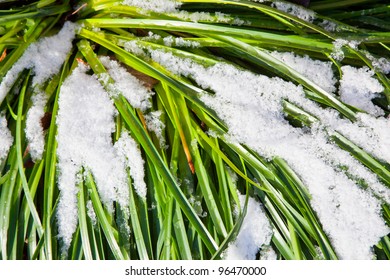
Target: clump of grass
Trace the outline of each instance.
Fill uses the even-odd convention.
[[[40,1],[4,1],[0,6],[0,137],[0,259],[214,259],[239,257],[289,259],[390,258],[390,221],[389,199],[390,175],[387,133],[390,97],[389,6],[382,1],[311,1],[308,8],[280,1],[197,0],[163,1],[118,1]],[[341,82],[345,65],[364,69],[367,79],[375,79],[377,91],[371,105],[381,112],[379,118],[342,101],[339,91],[329,92],[316,80],[274,55],[275,52],[287,52],[313,60],[331,63],[335,90]],[[83,140],[68,146],[70,158],[64,159],[62,142],[68,134],[59,135],[66,110],[61,105],[64,92],[83,87],[83,81],[73,84],[78,74],[90,77],[97,92],[101,92],[115,113],[107,113],[105,105],[91,98],[88,114],[106,114],[108,130],[100,131],[101,125],[84,127],[88,115],[77,109],[83,117],[71,116],[74,127],[81,137],[96,135],[84,143],[107,148],[119,163],[109,172],[103,168],[107,153],[101,149],[85,160],[88,147],[77,147]],[[345,242],[361,236],[368,225],[361,224],[344,232],[358,234],[340,239],[340,233],[333,226],[351,218],[351,224],[364,218],[352,214],[341,216],[344,207],[351,209],[343,189],[350,190],[350,199],[361,198],[365,203],[368,217],[374,217],[372,234],[356,241],[363,249],[354,255],[346,250]],[[32,153],[34,139],[26,134],[32,107],[37,110],[34,130],[44,138],[42,155]],[[138,165],[125,164],[137,156],[116,154],[115,146],[124,141],[123,135],[127,135],[141,155]],[[340,186],[325,186],[326,194],[321,197],[314,187],[328,184],[312,178],[323,176],[318,166],[331,170],[329,181],[340,182]],[[275,128],[285,128],[291,154],[260,135],[264,130],[272,140],[285,132]],[[42,44],[42,57],[53,55],[53,62],[26,56],[35,44]],[[67,28],[75,35],[67,33],[70,49],[59,55],[63,42],[55,35]],[[253,126],[245,111],[251,112],[269,121],[262,126]],[[118,184],[108,189],[100,178],[121,175]],[[291,139],[310,140],[299,156]],[[225,75],[234,81],[238,74],[243,80],[230,85],[221,81]],[[230,250],[228,246],[249,247],[245,254]],[[140,171],[146,185],[145,198],[140,193]],[[328,201],[334,212],[334,221],[323,206]],[[235,98],[222,95],[238,85]],[[320,164],[305,170],[304,162],[309,160]],[[259,101],[255,108],[239,97]],[[43,78],[40,74],[50,67],[56,70]],[[38,95],[45,104],[35,108]],[[89,83],[80,95],[88,97]],[[275,90],[254,80],[275,85]],[[47,38],[58,38],[58,43],[51,44]],[[259,228],[250,228],[251,219]],[[234,111],[245,103],[242,112]],[[70,174],[64,169],[76,167]],[[92,116],[86,123],[95,123]],[[246,127],[260,129],[258,133]]]

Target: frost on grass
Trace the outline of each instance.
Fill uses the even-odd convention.
[[[25,69],[32,69],[34,76],[32,83],[33,86],[40,86],[48,79],[58,73],[72,47],[72,42],[75,36],[77,25],[67,21],[57,35],[49,37],[43,38],[29,46],[19,60],[11,68],[1,82],[0,87],[0,104],[1,104],[6,95],[13,85],[21,72]]]
[[[181,37],[178,37],[168,36],[163,38],[163,41],[165,45],[170,47],[173,46],[179,47],[194,48],[200,47],[200,43],[195,41],[187,40]]]
[[[275,51],[270,54],[280,60],[290,67],[315,83],[325,90],[329,92],[334,92],[336,80],[332,68],[332,63],[318,60],[312,60],[308,55],[303,56],[295,55],[294,53],[284,52],[277,52]]]
[[[130,170],[130,174],[133,180],[133,184],[136,192],[141,198],[146,199],[147,188],[144,179],[144,161],[142,157],[141,152],[138,145],[130,135],[126,132],[122,132],[122,133],[119,139],[115,144],[115,148],[118,154],[123,158],[126,165]]]
[[[288,13],[301,19],[308,22],[313,22],[316,16],[314,11],[312,11],[303,7],[302,6],[290,3],[275,1],[272,5],[272,6],[281,11]]]
[[[148,11],[152,11],[158,13],[164,13],[169,14],[169,16],[175,17],[184,20],[196,22],[200,21],[207,22],[215,22],[232,24],[237,25],[241,25],[245,23],[243,20],[231,16],[217,11],[214,15],[210,13],[206,12],[190,12],[179,9],[182,4],[181,2],[174,0],[124,0],[121,4],[141,8],[140,13],[147,13]]]
[[[153,92],[145,87],[140,80],[139,80],[132,75],[123,67],[116,61],[112,60],[108,57],[100,57],[100,60],[107,69],[109,74],[115,82],[114,84],[110,85],[112,87],[109,91],[113,98],[116,98],[119,93],[122,93],[123,95],[134,108],[138,108],[144,111],[151,107],[150,99],[153,94]],[[100,79],[104,79],[108,78],[108,76],[101,76]]]
[[[383,116],[384,112],[382,109],[372,103],[372,99],[379,96],[379,93],[383,92],[384,88],[375,77],[372,77],[376,74],[367,67],[358,68],[352,67],[347,65],[342,67],[342,78],[340,81],[340,86],[339,93],[340,91],[341,100],[346,103],[361,109],[375,116]]]
[[[331,54],[331,57],[338,61],[342,61],[343,60],[345,56],[343,48],[344,46],[348,46],[351,48],[356,50],[358,47],[360,43],[359,41],[353,40],[352,41],[343,39],[336,39],[333,43],[333,50]]]
[[[132,6],[140,8],[144,10],[152,11],[162,13],[170,13],[175,12],[177,8],[181,6],[181,4],[179,1],[171,0],[125,0],[121,3],[124,5]]]
[[[225,260],[256,260],[256,255],[261,247],[270,243],[272,235],[272,230],[269,222],[264,212],[260,203],[251,197],[249,197],[246,216],[245,216],[241,227],[236,239],[231,243],[223,254]],[[242,208],[245,203],[245,196],[239,195],[240,203]]]
[[[29,110],[27,114],[26,125],[25,131],[27,139],[29,143],[30,153],[33,160],[36,161],[42,159],[42,155],[44,151],[45,139],[44,132],[42,124],[42,120],[45,114],[44,110],[47,100],[45,93],[41,92],[33,96],[32,99],[33,105]]]
[[[127,175],[125,171],[125,162],[121,161],[112,142],[111,135],[115,128],[114,116],[117,112],[109,96],[95,77],[86,74],[87,68],[80,64],[65,81],[61,87],[59,99],[59,109],[57,119],[58,131],[57,138],[58,146],[57,150],[59,175],[58,186],[61,193],[57,216],[59,227],[59,236],[64,243],[64,251],[68,248],[77,225],[77,182],[82,179],[79,174],[83,168],[92,174],[102,201],[108,209],[112,210],[113,202],[117,200],[123,209],[128,209],[128,194]]]
[[[161,120],[162,111],[155,111],[149,113],[144,116],[148,130],[154,132],[159,142],[161,148],[167,148],[166,145],[165,137],[163,136],[163,132],[165,128],[165,125]]]
[[[269,160],[276,156],[283,158],[302,179],[312,196],[311,205],[316,212],[339,257],[343,259],[373,259],[372,247],[390,231],[381,217],[381,203],[373,194],[383,199],[388,198],[388,191],[378,180],[376,176],[333,143],[329,142],[328,134],[332,134],[335,130],[340,131],[353,142],[370,152],[389,162],[390,130],[388,119],[375,117],[365,114],[358,114],[358,121],[354,123],[340,117],[336,110],[320,108],[316,103],[306,99],[302,88],[277,78],[271,78],[238,69],[228,64],[218,63],[211,67],[206,68],[188,59],[181,59],[170,53],[155,50],[151,52],[152,59],[161,64],[177,75],[189,76],[202,88],[212,91],[214,93],[200,95],[201,100],[218,114],[225,122],[229,128],[228,136],[230,140],[245,144],[265,158]],[[297,105],[318,118],[321,121],[310,130],[292,127],[285,119],[281,100],[287,100]],[[370,183],[369,189],[365,190],[358,184],[358,180],[352,179],[341,166],[343,166],[356,176]]]
[[[7,121],[5,117],[0,112],[0,163],[1,165],[1,161],[6,157],[11,146],[13,142],[13,138],[7,126]]]

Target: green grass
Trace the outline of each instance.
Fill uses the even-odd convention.
[[[316,213],[311,206],[311,196],[304,183],[284,159],[276,157],[269,162],[244,145],[230,142],[226,135],[228,129],[221,119],[201,101],[200,96],[206,91],[190,79],[177,76],[147,58],[130,53],[124,49],[123,40],[136,41],[142,46],[171,52],[180,57],[191,59],[207,67],[215,64],[221,59],[234,65],[271,76],[277,76],[303,86],[308,98],[324,106],[332,108],[348,120],[355,121],[358,110],[346,104],[282,62],[269,55],[270,50],[289,51],[332,62],[337,70],[341,65],[330,57],[335,39],[357,39],[363,41],[357,50],[347,46],[343,47],[345,58],[344,63],[358,67],[366,65],[376,72],[376,77],[385,88],[381,101],[387,117],[389,112],[390,92],[389,76],[375,70],[367,55],[390,57],[390,6],[383,1],[333,1],[312,1],[310,8],[319,13],[317,19],[310,23],[274,8],[266,3],[230,0],[182,0],[182,9],[190,11],[220,11],[242,19],[245,23],[239,26],[222,23],[215,17],[209,22],[192,22],[181,19],[175,15],[152,12],[146,14],[133,7],[117,5],[119,1],[98,0],[85,2],[83,8],[73,14],[75,1],[40,1],[10,1],[0,4],[0,57],[0,82],[30,44],[45,36],[56,34],[67,19],[81,24],[71,53],[58,74],[41,86],[49,98],[44,111],[52,113],[46,135],[43,159],[32,163],[27,151],[28,145],[24,131],[27,113],[35,89],[31,87],[32,71],[24,71],[18,78],[12,90],[0,105],[0,112],[4,112],[14,140],[7,157],[0,162],[0,259],[198,259],[219,259],[229,243],[236,238],[244,219],[249,196],[255,197],[263,204],[273,231],[271,245],[279,259],[335,259],[339,258]],[[78,185],[78,225],[69,249],[64,253],[58,235],[56,211],[60,195],[57,185],[57,118],[60,87],[81,60],[91,66],[91,74],[102,75],[108,72],[98,58],[103,53],[155,80],[151,111],[163,111],[164,135],[168,150],[161,146],[158,138],[144,127],[144,113],[135,108],[121,95],[113,101],[118,112],[113,140],[118,140],[122,130],[127,130],[140,146],[145,163],[145,181],[148,187],[147,198],[143,199],[137,195],[128,175],[130,217],[126,217],[119,205],[114,205],[114,211],[110,212],[101,201],[93,176],[87,169],[78,171],[88,173]],[[339,132],[329,131],[329,138],[378,176],[385,186],[390,187],[390,165],[375,158]],[[319,122],[319,118],[284,100],[284,111],[288,120],[296,125],[310,127]],[[199,48],[168,47],[160,40],[150,41],[140,40],[150,31],[163,36],[183,37],[199,44]],[[378,259],[390,259],[390,243],[387,235],[374,248]],[[318,22],[325,19],[338,24],[340,31],[333,33],[324,29]],[[247,195],[241,212],[237,213],[235,206],[240,204],[237,191]],[[91,201],[96,215],[96,224],[88,215],[87,201]],[[389,205],[383,201],[383,217],[390,226]],[[178,182],[186,182],[200,204],[191,202],[189,190]],[[131,233],[128,237],[121,228],[121,219],[129,224]],[[101,83],[109,92],[114,80],[110,78]],[[204,128],[214,131],[217,137],[211,137]],[[232,180],[231,172],[238,176],[237,183]],[[198,145],[191,145],[194,138]]]

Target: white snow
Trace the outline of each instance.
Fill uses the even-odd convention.
[[[376,71],[386,74],[389,74],[390,72],[390,60],[384,57],[378,57],[380,58],[375,57],[368,52],[364,52],[364,53],[369,60],[371,61],[372,65]]]
[[[200,46],[200,43],[195,41],[187,40],[181,37],[178,37],[168,36],[163,38],[163,41],[165,45],[171,47],[171,46],[182,47],[191,48],[195,48]]]
[[[173,0],[124,0],[121,4],[141,8],[140,12],[145,12],[152,11],[158,13],[166,13],[170,16],[176,17],[182,20],[185,20],[195,22],[201,21],[206,22],[215,22],[232,24],[237,25],[241,25],[247,23],[239,18],[235,18],[228,15],[217,11],[214,15],[210,13],[206,12],[190,12],[178,9],[182,4],[181,2]],[[251,24],[248,21],[247,24]]]
[[[140,150],[137,143],[130,136],[127,132],[123,131],[120,138],[115,144],[115,148],[120,156],[123,157],[127,167],[130,169],[130,174],[133,179],[133,183],[135,191],[141,198],[146,199],[147,188],[144,179],[144,161]]]
[[[59,175],[58,180],[58,186],[61,193],[57,216],[59,227],[59,237],[64,241],[64,251],[68,248],[77,225],[77,184],[78,180],[77,175],[83,167],[86,171],[90,171],[94,177],[101,200],[108,209],[112,211],[112,202],[117,201],[125,211],[128,207],[129,191],[125,169],[125,162],[120,160],[121,159],[113,145],[111,135],[115,129],[114,117],[117,112],[109,96],[95,77],[86,74],[87,68],[80,64],[64,82],[61,88],[59,100],[59,109],[57,119],[58,131],[57,138],[58,146],[57,150]]]
[[[115,82],[109,92],[113,98],[117,97],[119,93],[122,93],[123,95],[134,108],[138,108],[144,111],[151,107],[151,104],[149,100],[154,93],[150,90],[149,90],[143,86],[142,82],[129,73],[125,68],[121,66],[118,62],[107,57],[101,56],[103,57],[99,57],[100,60],[106,68],[109,74]],[[99,77],[103,80],[108,77]]]
[[[246,215],[236,239],[230,243],[228,247],[223,254],[224,259],[229,260],[256,260],[256,255],[261,247],[270,243],[272,236],[272,230],[269,221],[264,212],[261,204],[253,198],[249,197]],[[239,195],[242,209],[245,202],[245,196]]]
[[[7,121],[5,117],[1,113],[0,115],[0,163],[6,157],[11,146],[13,142],[13,138],[7,126]]]
[[[42,155],[44,151],[45,137],[41,121],[45,114],[44,110],[47,100],[46,93],[40,92],[35,95],[32,98],[33,105],[29,110],[27,114],[25,133],[29,143],[30,153],[33,160],[36,161],[42,159]]]
[[[335,92],[335,84],[337,81],[334,76],[332,68],[332,64],[330,61],[324,62],[325,61],[311,59],[308,55],[303,56],[295,55],[294,53],[284,52],[279,52],[275,51],[270,54],[280,60],[290,67],[315,83],[328,92]]]
[[[87,214],[88,216],[91,220],[93,226],[96,226],[97,224],[97,219],[96,214],[94,210],[93,205],[91,200],[88,200],[86,206],[87,210]]]
[[[160,13],[172,13],[177,11],[176,9],[182,5],[179,1],[171,0],[125,0],[121,3],[124,5],[132,6],[140,8],[144,10],[152,11]]]
[[[342,61],[343,60],[345,56],[344,52],[342,48],[345,46],[349,46],[351,48],[356,50],[361,42],[354,40],[336,39],[333,43],[333,50],[331,54],[331,57],[338,61]]]
[[[13,85],[21,72],[25,69],[32,69],[34,76],[32,83],[33,86],[40,86],[49,78],[58,73],[72,47],[72,42],[75,36],[76,30],[78,26],[75,24],[67,21],[57,35],[49,37],[43,38],[29,46],[19,60],[11,68],[1,82],[0,87],[0,105],[6,96],[6,95]]]
[[[354,123],[340,117],[335,110],[321,108],[315,103],[305,98],[302,88],[277,78],[271,78],[238,69],[228,64],[218,63],[211,67],[206,68],[187,59],[178,58],[171,54],[156,50],[151,52],[151,58],[177,75],[191,76],[200,87],[213,91],[214,95],[204,94],[199,97],[222,118],[229,127],[229,139],[246,144],[262,156],[268,159],[278,156],[286,160],[307,186],[312,196],[311,206],[316,211],[325,230],[332,242],[339,257],[343,259],[369,259],[373,258],[372,247],[382,237],[390,232],[381,216],[381,202],[374,197],[373,193],[388,200],[388,193],[380,195],[386,188],[379,183],[375,175],[363,166],[356,170],[359,164],[349,155],[333,144],[329,143],[326,131],[331,134],[335,130],[340,131],[352,141],[389,162],[390,132],[388,120],[383,118],[377,119],[366,114],[358,114],[358,121]],[[320,119],[320,123],[309,130],[292,127],[285,119],[281,103],[283,99],[289,100]],[[344,171],[339,169],[338,165],[345,165],[353,174],[373,184],[368,191],[363,190],[354,180],[348,178]],[[338,154],[343,154],[339,159],[334,157]]]
[[[374,78],[375,73],[367,67],[357,68],[348,65],[342,67],[342,78],[340,81],[340,87],[339,91],[342,101],[346,103],[361,109],[375,116],[384,116],[384,111],[380,108],[373,104],[371,100],[379,95],[384,89],[377,79]]]
[[[165,128],[165,125],[161,120],[162,111],[155,111],[149,113],[144,116],[148,130],[154,132],[159,141],[160,147],[164,149],[167,148],[165,138],[163,135],[163,132]]]
[[[281,11],[288,13],[301,19],[308,22],[313,22],[316,16],[314,11],[305,8],[299,5],[293,4],[294,3],[279,2],[277,1],[272,3],[272,6]]]

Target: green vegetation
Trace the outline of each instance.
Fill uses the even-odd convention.
[[[379,0],[343,1],[337,0],[311,1],[310,9],[318,13],[310,22],[266,3],[242,0],[181,0],[180,10],[189,12],[210,12],[208,20],[195,22],[179,13],[151,11],[146,13],[135,7],[120,5],[119,1],[100,0],[90,1],[0,1],[0,82],[5,77],[30,45],[42,38],[57,34],[67,20],[79,24],[71,51],[58,73],[37,86],[33,86],[34,71],[26,69],[19,73],[0,106],[0,113],[4,115],[14,140],[5,158],[0,161],[0,259],[218,259],[238,234],[246,214],[249,196],[261,202],[273,232],[271,243],[260,248],[257,258],[270,247],[275,251],[278,259],[340,259],[339,255],[311,203],[311,194],[304,182],[289,163],[279,156],[267,160],[245,144],[231,141],[227,135],[229,129],[223,119],[201,99],[201,95],[213,91],[200,86],[193,77],[180,76],[142,54],[132,53],[128,46],[173,53],[177,57],[189,59],[207,68],[223,61],[242,69],[271,77],[277,76],[304,88],[307,99],[338,112],[341,118],[355,122],[362,110],[341,101],[340,97],[325,90],[290,66],[270,55],[270,51],[289,52],[332,63],[335,74],[339,80],[342,66],[369,67],[385,90],[374,101],[384,112],[384,118],[389,115],[390,92],[390,76],[374,66],[372,57],[390,58],[390,6]],[[119,141],[122,131],[128,131],[140,147],[144,161],[147,195],[145,199],[137,194],[129,174],[129,218],[116,201],[111,212],[102,201],[96,181],[89,169],[79,170],[83,175],[77,186],[78,223],[69,248],[64,253],[62,240],[58,236],[57,211],[61,196],[58,186],[57,119],[61,86],[79,64],[90,65],[89,74],[99,77],[108,76],[108,71],[100,60],[100,56],[108,56],[125,66],[152,90],[151,107],[145,111],[134,107],[120,94],[112,100],[118,113],[115,117],[115,131],[112,135],[113,142]],[[25,131],[27,115],[37,91],[43,91],[47,98],[43,124],[45,131],[45,150],[41,160],[32,161]],[[390,165],[377,157],[338,131],[329,131],[329,141],[348,152],[361,164],[375,174],[384,186],[390,188]],[[321,122],[320,118],[288,100],[283,100],[285,118],[294,126],[309,129]],[[145,114],[159,110],[164,127],[162,133],[167,149],[156,134],[147,128]],[[383,237],[373,248],[377,259],[390,259],[390,235]],[[335,51],[334,42],[339,39],[360,43],[358,47],[346,43],[340,49],[345,57],[341,62],[331,54]],[[387,201],[381,200],[383,220],[390,227],[390,209]],[[165,43],[168,36],[185,39],[191,46]],[[98,79],[109,93],[112,89],[115,79]],[[96,223],[89,214],[89,202],[93,207]],[[337,30],[326,29],[324,23],[337,25]],[[239,193],[246,195],[245,205],[241,205]],[[368,187],[357,178],[351,178],[364,188]],[[121,227],[128,223],[130,236]],[[227,13],[223,21],[217,12]],[[240,25],[231,24],[239,18]]]

